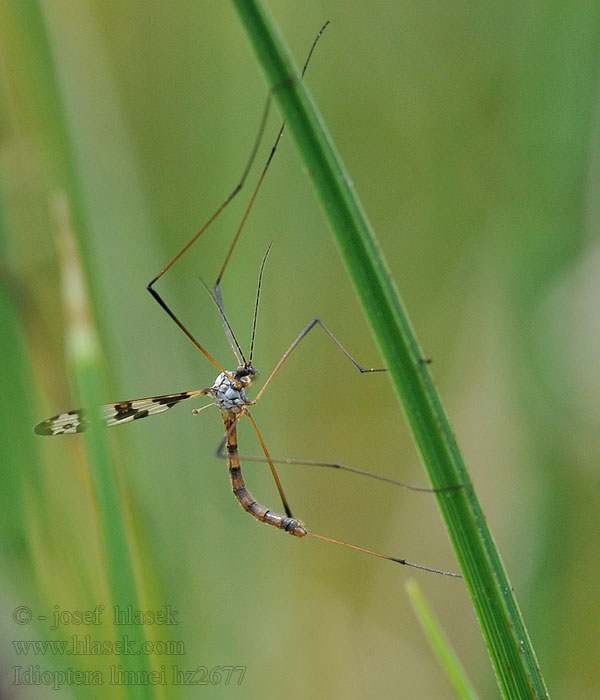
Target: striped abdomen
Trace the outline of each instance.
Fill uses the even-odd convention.
[[[226,442],[228,458],[228,465],[232,489],[236,498],[244,509],[258,520],[283,530],[295,536],[300,537],[307,535],[307,531],[302,522],[294,518],[285,516],[274,512],[257,502],[247,488],[242,474],[237,442],[237,432],[234,419],[224,419],[227,438]]]

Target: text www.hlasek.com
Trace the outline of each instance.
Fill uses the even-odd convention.
[[[69,640],[13,640],[13,648],[18,656],[68,656],[105,655],[164,655],[171,656],[186,655],[185,646],[183,640],[171,640],[163,641],[147,640],[142,643],[125,635],[116,640],[100,640],[92,639],[90,635],[73,635]]]

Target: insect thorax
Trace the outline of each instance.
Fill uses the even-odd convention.
[[[211,393],[214,397],[217,405],[221,411],[225,411],[238,414],[246,404],[247,406],[250,402],[245,393],[244,387],[251,384],[251,377],[242,377],[238,380],[242,385],[240,388],[227,374],[221,373],[217,377],[211,389]],[[235,377],[236,373],[233,371],[228,373]]]

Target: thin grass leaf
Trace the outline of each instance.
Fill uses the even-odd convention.
[[[6,439],[0,441],[0,462],[2,466],[2,488],[0,492],[0,500],[3,517],[2,523],[1,548],[13,567],[30,545],[26,536],[28,520],[30,516],[28,503],[32,498],[40,508],[40,464],[38,455],[30,439],[29,428],[33,421],[31,406],[32,388],[34,384],[29,364],[20,307],[25,303],[18,285],[12,275],[10,263],[9,224],[10,217],[5,195],[6,182],[5,173],[0,172],[0,254],[6,266],[0,281],[0,322],[3,334],[3,345],[7,349],[0,364],[0,381],[3,388],[4,409],[0,413],[0,432]]]
[[[420,588],[416,582],[411,579],[406,582],[405,586],[414,610],[430,643],[458,697],[464,700],[478,700],[478,696],[470,681],[465,670],[450,643],[443,632],[441,626],[424,597]]]
[[[83,193],[85,189],[78,165],[82,158],[73,135],[75,129],[72,120],[79,106],[60,65],[51,33],[39,6],[35,2],[15,6],[19,29],[23,32],[28,60],[32,65],[43,66],[43,79],[36,71],[31,75],[39,79],[39,99],[45,108],[44,126],[46,137],[54,156],[53,176],[63,192],[53,204],[59,252],[69,359],[73,368],[81,401],[92,421],[92,429],[87,440],[89,462],[97,504],[97,518],[100,528],[104,559],[100,565],[106,572],[106,583],[112,604],[140,608],[131,550],[122,512],[120,498],[110,465],[104,431],[94,428],[94,411],[101,402],[101,355],[96,335],[94,315],[86,282],[91,261],[81,259],[77,239],[88,240],[90,223]],[[146,653],[115,655],[113,663],[124,671],[145,674],[150,672],[150,659]],[[155,697],[154,687],[125,683],[123,696],[128,698]],[[133,625],[126,632],[138,650],[146,639],[142,626]],[[119,629],[111,625],[109,634],[118,635]],[[92,609],[98,601],[90,601]],[[104,587],[100,581],[96,590]],[[107,619],[113,611],[107,610]]]
[[[234,0],[234,4],[309,173],[377,341],[433,486],[437,488],[458,484],[464,485],[460,490],[438,494],[437,498],[469,590],[503,695],[508,698],[547,698],[548,694],[531,642],[511,587],[444,409],[409,319],[369,223],[325,126],[270,15],[259,0]]]
[[[53,201],[62,285],[62,293],[66,322],[66,341],[68,357],[72,366],[82,402],[87,414],[90,429],[85,433],[91,473],[98,505],[98,516],[102,532],[112,603],[122,609],[140,609],[130,549],[117,486],[110,463],[106,438],[97,408],[101,402],[101,353],[85,283],[85,278],[75,236],[71,226],[65,195],[58,195]],[[140,672],[145,675],[150,671],[148,655],[141,654],[125,654],[119,662],[124,672]],[[140,686],[136,683],[125,683],[130,698],[152,697],[151,685]],[[145,638],[142,625],[129,625],[126,630],[136,649],[141,649]]]

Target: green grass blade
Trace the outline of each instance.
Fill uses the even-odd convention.
[[[58,247],[61,273],[63,304],[66,320],[66,341],[68,357],[73,368],[80,396],[87,413],[90,429],[85,433],[92,479],[94,484],[105,555],[109,588],[113,604],[124,610],[130,605],[134,610],[141,609],[127,533],[117,486],[110,462],[106,436],[97,409],[101,402],[101,353],[87,291],[84,272],[65,198],[61,195],[54,203]],[[148,654],[127,654],[118,662],[125,672],[140,672],[144,674],[150,671]],[[152,685],[126,683],[128,698],[153,697]],[[143,625],[132,625],[127,627],[127,635],[138,650],[145,641]]]
[[[425,599],[419,586],[414,580],[408,580],[405,585],[413,608],[429,641],[458,697],[464,700],[478,700],[478,696],[471,683],[464,668],[454,651],[449,641],[444,634],[439,623]]]
[[[26,566],[27,575],[31,576],[30,562],[22,559],[23,553],[29,553],[29,543],[26,536],[30,505],[28,500],[33,498],[40,507],[40,459],[30,439],[30,427],[33,422],[31,402],[34,383],[28,359],[25,331],[20,314],[24,301],[16,278],[12,277],[12,254],[9,235],[10,221],[9,208],[6,203],[6,175],[3,163],[0,175],[0,254],[5,264],[5,271],[0,283],[0,321],[2,329],[4,347],[8,349],[0,365],[0,379],[3,389],[3,400],[5,408],[0,412],[0,433],[11,438],[0,441],[0,462],[2,466],[2,488],[0,492],[0,507],[3,515],[0,539],[0,549],[7,558],[11,570],[21,564]]]
[[[255,0],[233,0],[239,15],[312,180],[381,351],[434,488],[462,483],[463,489],[438,495],[438,502],[463,572],[503,695],[508,698],[549,697],[532,645],[506,574],[428,367],[420,361],[423,356],[408,317],[356,193],[305,85],[299,81],[297,69],[272,19],[262,3]]]
[[[38,99],[45,107],[45,135],[53,150],[55,165],[53,177],[63,195],[57,198],[54,208],[63,292],[67,347],[70,364],[73,369],[80,399],[90,418],[92,428],[86,436],[87,450],[97,506],[97,519],[100,530],[101,555],[99,565],[106,574],[106,581],[98,582],[97,588],[109,591],[108,604],[140,608],[139,599],[129,535],[125,525],[120,496],[111,466],[105,432],[93,418],[102,397],[102,361],[88,285],[90,260],[81,255],[80,248],[86,248],[91,226],[84,194],[83,176],[79,167],[82,157],[74,138],[74,120],[80,107],[57,58],[58,50],[40,6],[34,2],[14,5],[15,23],[26,37],[24,50],[31,65],[44,66],[43,79],[37,74],[39,89]],[[106,657],[125,672],[149,673],[151,660],[145,653],[129,653]],[[154,687],[125,682],[123,696],[128,698],[155,697]],[[143,626],[134,625],[127,629],[127,636],[138,650],[146,639]],[[121,637],[119,628],[113,625],[109,629],[114,638]],[[107,607],[106,618],[112,618],[112,611]],[[81,606],[71,599],[70,606],[76,608]],[[88,608],[93,608],[97,601],[92,601]],[[80,666],[87,660],[84,655]]]

